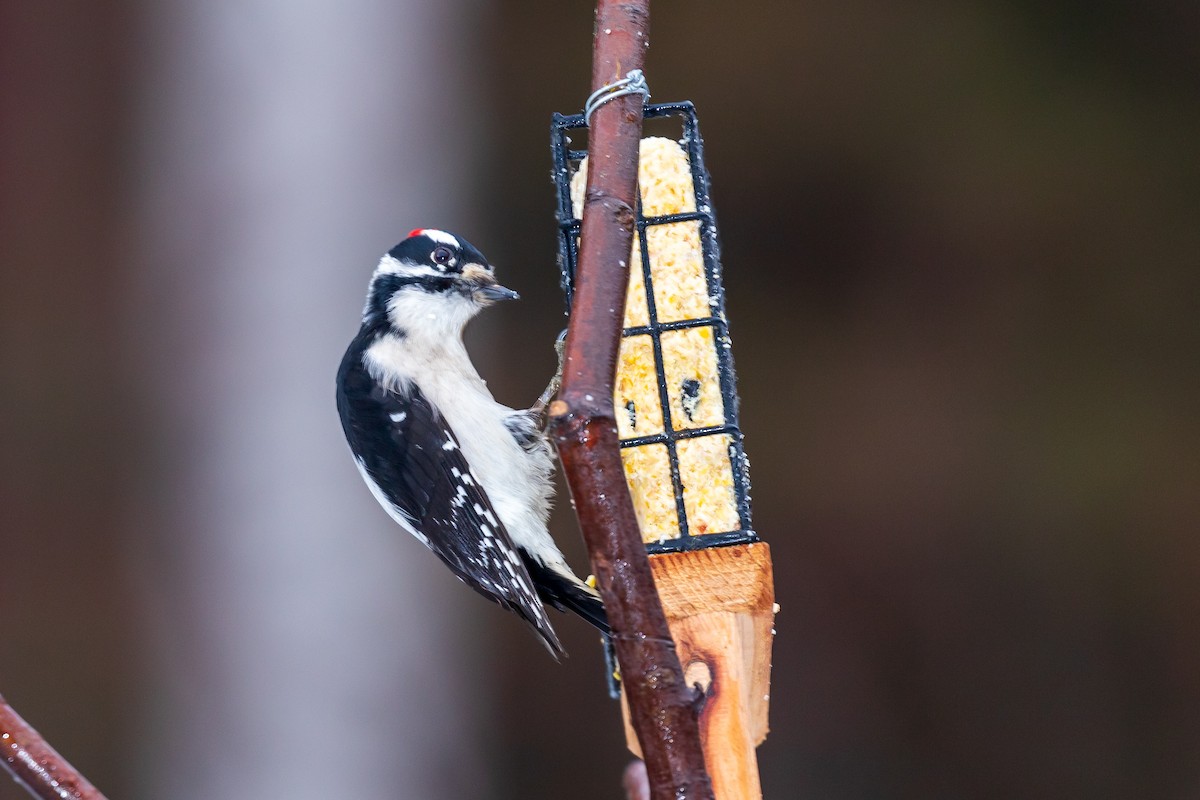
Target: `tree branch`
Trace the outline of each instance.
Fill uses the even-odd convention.
[[[8,705],[0,695],[0,761],[16,781],[34,797],[44,800],[105,800],[104,796],[95,788]]]
[[[639,144],[641,136],[643,96],[634,93],[601,105],[591,117],[587,185],[582,217],[581,240],[561,391],[550,407],[550,424],[610,622],[632,722],[643,752],[652,800],[712,800],[713,796],[701,749],[696,713],[656,591],[625,479],[612,400],[635,220]],[[649,0],[598,0],[592,82],[594,91],[624,77],[629,70],[642,68],[648,40]]]

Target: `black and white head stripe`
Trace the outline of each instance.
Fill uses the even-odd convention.
[[[461,246],[460,241],[456,236],[445,231],[427,228],[425,229],[415,229],[409,233],[407,238],[412,238],[420,236],[426,237],[436,242],[457,248]]]
[[[480,276],[491,276],[492,268],[480,251],[461,238],[447,232],[434,229],[417,229],[386,253],[380,260],[373,276],[364,311],[364,318],[376,316],[381,319],[386,314],[388,301],[401,289],[410,288],[433,294],[443,293],[456,289],[463,293],[477,287]]]
[[[484,255],[476,248],[461,238],[447,232],[434,229],[419,229],[411,232],[408,237],[393,247],[381,260],[375,273],[414,274],[450,274],[461,273],[466,266],[473,264],[486,269],[491,269]]]
[[[346,436],[368,486],[392,518],[430,548],[465,584],[532,624],[555,656],[563,650],[552,628],[527,566],[462,453],[454,432],[413,383],[400,387],[385,387],[373,378],[363,361],[363,342],[350,348],[339,372],[338,408]]]

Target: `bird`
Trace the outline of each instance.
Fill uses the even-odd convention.
[[[598,592],[574,574],[547,529],[553,491],[554,454],[545,430],[546,405],[557,388],[557,376],[533,408],[516,410],[496,401],[470,359],[462,339],[463,327],[484,308],[519,296],[497,282],[493,267],[481,252],[463,238],[440,229],[416,229],[382,256],[370,279],[361,325],[346,351],[337,373],[336,401],[341,423],[355,463],[372,495],[395,522],[431,550],[463,583],[528,622],[555,658],[566,655],[544,605],[574,612],[607,635],[610,629]]]

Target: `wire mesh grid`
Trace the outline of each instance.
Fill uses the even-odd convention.
[[[636,223],[649,324],[624,328],[623,337],[648,336],[652,343],[663,422],[662,433],[620,439],[622,449],[661,443],[666,449],[679,532],[679,536],[646,543],[648,552],[674,552],[758,541],[751,522],[748,466],[738,419],[738,397],[725,306],[717,228],[709,192],[709,177],[703,161],[703,144],[693,103],[685,102],[647,105],[644,110],[645,119],[676,118],[681,122],[683,135],[680,142],[687,154],[696,201],[696,211],[646,217],[639,198]],[[709,315],[701,317],[663,322],[658,319],[647,231],[650,227],[697,220],[707,288]],[[711,327],[724,412],[724,424],[695,428],[677,427],[672,419],[671,390],[664,369],[662,334],[669,332]],[[680,466],[678,442],[705,436],[729,436],[728,448],[738,522],[737,530],[691,533]],[[569,314],[579,250],[580,221],[573,213],[570,185],[572,175],[588,152],[571,148],[570,132],[587,129],[583,114],[553,114],[551,133],[555,182],[558,198],[559,256],[562,284]]]

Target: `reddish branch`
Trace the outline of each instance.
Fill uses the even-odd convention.
[[[582,220],[581,246],[566,347],[563,383],[557,399],[550,407],[550,429],[557,446],[613,633],[633,727],[643,752],[652,800],[711,800],[713,796],[702,753],[696,713],[656,591],[622,468],[612,399],[635,219],[635,200],[643,98],[634,93],[601,105],[591,118],[587,184]],[[648,40],[648,0],[598,0],[592,82],[594,91],[624,77],[631,69],[642,69]]]
[[[0,697],[0,751],[3,755],[0,761],[16,781],[34,797],[46,800],[104,800],[104,796],[97,790],[61,756]]]

